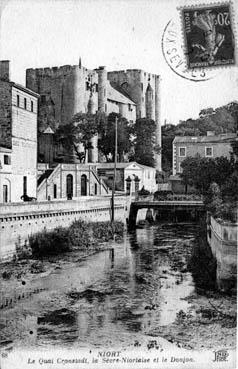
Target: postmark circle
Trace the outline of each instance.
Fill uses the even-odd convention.
[[[174,72],[179,76],[186,79],[193,81],[198,82],[206,81],[213,78],[218,74],[216,70],[201,68],[188,69],[187,66],[186,59],[184,54],[184,50],[182,46],[182,41],[180,31],[177,23],[172,18],[167,24],[164,30],[162,37],[162,52],[165,60],[170,69]]]

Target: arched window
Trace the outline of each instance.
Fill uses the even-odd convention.
[[[73,176],[72,174],[68,174],[66,178],[66,191],[67,199],[72,199],[73,195]]]
[[[84,173],[81,177],[81,196],[87,196],[87,177]]]

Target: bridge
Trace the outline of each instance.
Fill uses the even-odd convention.
[[[129,230],[134,229],[136,225],[137,214],[139,210],[147,208],[148,210],[155,209],[162,219],[163,217],[163,213],[168,212],[172,214],[172,217],[175,222],[177,221],[177,215],[180,213],[190,213],[192,219],[197,219],[201,213],[205,212],[205,209],[202,197],[198,195],[169,195],[164,197],[162,196],[156,196],[150,195],[148,196],[140,196],[135,199],[135,201],[131,202],[129,214],[128,225]]]

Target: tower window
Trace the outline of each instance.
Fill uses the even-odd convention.
[[[35,111],[34,110],[34,105],[32,100],[31,102],[31,112]]]
[[[21,96],[17,95],[17,107],[21,106],[20,105],[20,97]]]
[[[28,99],[24,98],[24,109],[27,109],[27,100]]]

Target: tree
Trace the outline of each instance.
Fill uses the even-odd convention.
[[[99,134],[98,147],[105,157],[107,161],[114,161],[115,147],[115,123],[116,117],[118,118],[117,125],[117,139],[118,153],[119,161],[123,161],[126,153],[127,155],[130,150],[132,145],[131,138],[131,129],[129,123],[126,118],[122,117],[120,114],[114,113],[110,113],[106,120],[102,121],[99,127]]]
[[[140,164],[154,167],[155,163],[154,156],[154,151],[156,140],[156,123],[151,119],[145,118],[137,119],[133,130],[134,140],[134,160]]]
[[[86,151],[90,148],[92,148],[92,145],[90,141],[98,132],[99,127],[102,125],[105,118],[104,114],[100,113],[95,114],[83,113],[77,113],[72,119],[69,124],[60,126],[56,132],[56,138],[57,142],[61,144],[66,151],[71,157],[76,156],[80,162],[85,161],[86,155]]]
[[[191,185],[195,187],[201,194],[205,195],[208,193],[210,186],[213,182],[217,183],[220,187],[226,182],[227,178],[229,178],[233,172],[233,165],[231,160],[229,160],[225,157],[219,157],[214,159],[208,158],[202,158],[198,155],[195,157],[189,157],[184,160],[181,164],[183,171],[181,177],[185,185]]]

